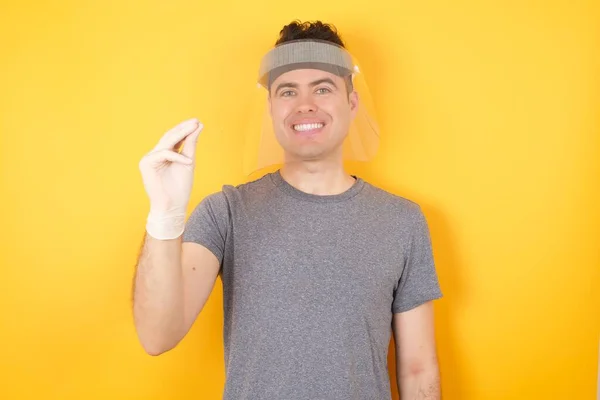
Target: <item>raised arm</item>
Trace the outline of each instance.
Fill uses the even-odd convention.
[[[187,333],[203,307],[213,288],[219,271],[219,262],[213,253],[200,244],[183,242],[182,237],[185,221],[185,214],[192,187],[195,148],[202,126],[194,119],[180,124],[167,132],[160,140],[154,149],[143,157],[139,164],[145,188],[150,200],[150,210],[147,221],[146,230],[136,267],[133,285],[133,317],[139,340],[148,354],[158,355],[175,347]]]

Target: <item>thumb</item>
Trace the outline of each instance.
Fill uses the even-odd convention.
[[[203,128],[203,124],[200,123],[195,131],[188,135],[183,144],[181,154],[193,160],[195,153],[197,142],[199,135]]]

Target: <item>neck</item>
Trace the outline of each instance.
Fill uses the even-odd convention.
[[[320,161],[314,162],[299,162],[295,163],[287,162],[280,168],[281,177],[291,185],[304,192],[317,195],[334,195],[342,193],[346,191],[354,185],[355,179],[345,171],[342,164]]]

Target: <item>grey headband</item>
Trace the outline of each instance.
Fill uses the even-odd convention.
[[[350,54],[342,47],[330,42],[309,39],[286,42],[270,50],[263,58],[259,70],[259,77],[258,82],[266,88],[269,88],[271,83],[279,76],[284,73],[292,70],[304,68],[317,69],[323,70],[343,77],[348,76],[353,72],[354,66]]]

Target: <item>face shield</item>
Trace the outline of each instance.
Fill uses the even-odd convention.
[[[271,50],[264,56],[260,65],[257,84],[251,102],[252,108],[244,137],[243,169],[246,176],[265,168],[292,162],[285,152],[275,133],[275,127],[270,108],[270,94],[271,84],[280,76],[291,71],[303,69],[314,69],[328,72],[344,79],[348,93],[356,92],[358,96],[358,105],[353,118],[349,123],[347,134],[342,143],[343,161],[369,161],[376,154],[379,144],[379,129],[372,100],[359,63],[345,48],[331,42],[311,39],[302,39],[282,43]],[[318,124],[294,126],[300,135],[309,135],[312,131],[317,136],[319,128]]]

